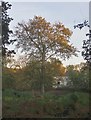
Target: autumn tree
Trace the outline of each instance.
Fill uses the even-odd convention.
[[[50,84],[49,83],[51,89],[52,88],[53,88],[54,85],[58,83],[57,82],[60,80],[62,80],[62,79],[65,75],[66,69],[60,60],[55,58],[51,58],[50,61],[47,61],[45,67],[45,78],[47,82],[47,86],[46,84],[47,87],[49,82]]]
[[[76,49],[72,44],[71,45],[69,40],[72,34],[72,32],[61,23],[59,22],[54,24],[50,24],[52,23],[46,21],[45,18],[43,18],[39,16],[36,16],[32,19],[31,19],[27,22],[18,23],[18,24],[15,31],[15,35],[17,39],[17,48],[21,48],[24,53],[31,58],[32,56],[38,60],[40,61],[41,65],[41,72],[42,78],[41,76],[42,81],[42,85],[41,87],[43,94],[45,90],[45,83],[44,85],[45,77],[45,62],[48,60],[52,57],[61,57],[59,58],[66,60],[64,59],[69,58],[73,55],[77,55],[76,53]]]
[[[51,58],[50,61],[49,60],[46,64],[46,68],[49,70],[47,70],[50,74],[50,70],[51,72],[53,77],[58,77],[58,76],[62,77],[65,76],[66,68],[65,66],[64,68],[64,66],[60,60],[55,58]]]

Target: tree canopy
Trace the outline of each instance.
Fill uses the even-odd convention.
[[[61,23],[56,23],[52,25],[51,23],[46,21],[45,18],[43,18],[39,16],[36,16],[32,19],[31,19],[27,22],[18,23],[18,24],[15,31],[15,35],[17,38],[17,47],[22,48],[22,51],[26,52],[29,57],[32,56],[33,56],[41,60],[44,55],[45,59],[46,60],[55,55],[57,56],[61,56],[59,57],[64,59],[67,58],[68,58],[72,55],[76,55],[76,48],[75,48],[71,45],[69,41],[70,37],[72,34],[72,32]]]
[[[29,20],[28,22],[24,22],[24,20],[22,23],[18,23],[18,25],[16,27],[15,34],[14,34],[17,40],[17,48],[21,48],[23,50],[20,52],[24,52],[29,59],[31,60],[31,58],[35,59],[39,61],[40,61],[41,67],[41,72],[42,86],[42,91],[44,91],[45,75],[45,74],[46,61],[50,60],[52,57],[56,57],[56,58],[60,57],[60,58],[65,60],[67,57],[67,59],[71,57],[73,55],[77,55],[77,50],[72,44],[71,45],[69,40],[72,34],[73,33],[60,22],[52,24],[51,23],[46,21],[44,17],[43,19],[41,16],[34,16],[34,18]]]

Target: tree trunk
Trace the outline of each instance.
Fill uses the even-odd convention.
[[[42,70],[42,94],[46,93],[45,92],[45,83],[44,85],[45,81],[45,45],[43,45],[43,49],[42,58],[42,67],[41,72]]]
[[[42,85],[42,94],[46,93],[45,92],[45,88],[43,83]]]

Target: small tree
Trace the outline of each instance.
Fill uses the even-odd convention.
[[[71,65],[67,66],[67,71],[66,75],[68,76],[68,80],[67,83],[69,87],[73,87],[78,89],[79,88],[87,88],[88,90],[89,80],[89,76],[88,67],[86,63],[82,63],[78,65]],[[78,68],[79,66],[79,70]]]
[[[54,56],[55,57],[59,57],[63,59],[65,59],[71,57],[71,55],[77,55],[76,52],[77,51],[75,47],[70,44],[69,40],[71,35],[72,35],[72,32],[61,23],[56,23],[52,25],[51,23],[46,21],[45,18],[43,18],[39,16],[35,16],[34,18],[30,20],[26,23],[25,22],[19,23],[18,24],[15,31],[15,35],[17,38],[17,46],[18,48],[22,48],[22,52],[24,52],[28,55],[26,56],[32,57],[32,56],[39,60],[41,64],[41,68],[42,90],[43,94],[45,90],[44,82],[45,80],[45,62],[49,59]]]

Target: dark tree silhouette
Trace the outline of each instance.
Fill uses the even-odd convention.
[[[86,36],[90,37],[86,40],[83,40],[83,45],[82,49],[83,47],[82,55],[84,59],[85,60],[86,60],[89,67],[89,92],[91,92],[91,26],[87,23],[89,22],[85,20],[84,23],[80,24],[74,26],[74,29],[77,28],[81,29],[86,26],[89,27],[89,33],[86,34]],[[91,100],[91,97],[90,98]]]
[[[7,12],[10,8],[11,10],[11,6],[13,6],[7,2],[3,2],[1,3],[2,15],[0,17],[2,18],[0,18],[2,21],[2,56],[5,57],[11,55],[13,52],[15,54],[14,50],[9,50],[7,47],[7,45],[9,45],[15,41],[16,40],[11,40],[9,39],[9,35],[13,33],[13,31],[9,29],[9,25],[10,23],[13,19],[9,17],[8,13]]]
[[[80,30],[84,27],[86,27],[84,26],[90,27],[87,20],[86,20],[82,23],[80,23],[76,25],[74,25],[74,29],[77,28],[81,29]]]

